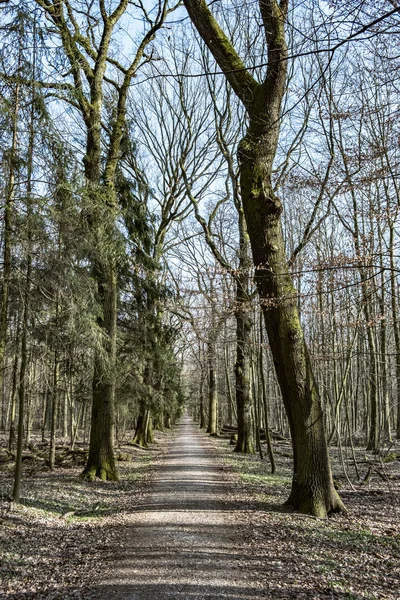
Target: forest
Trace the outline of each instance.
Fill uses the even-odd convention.
[[[243,485],[234,492],[238,506],[256,506],[281,523],[333,523],[362,530],[368,518],[369,535],[386,535],[379,557],[386,565],[371,589],[309,588],[303,596],[291,588],[258,597],[255,591],[209,593],[207,584],[196,598],[395,598],[400,582],[399,559],[400,423],[400,55],[400,6],[397,0],[69,0],[0,0],[0,525],[22,539],[41,524],[54,530],[53,547],[70,527],[96,555],[111,521],[157,490],[172,457],[191,471],[196,455],[210,457],[211,482],[218,464],[228,491],[196,508],[206,511],[229,496],[229,485]],[[5,535],[0,535],[0,580],[4,577],[5,598],[109,598],[114,587],[83,595],[79,577],[61,583],[61,563],[56,569],[60,581],[52,589],[43,572],[35,591],[21,553]],[[150,588],[134,598],[192,598],[195,592]],[[173,462],[171,488],[188,500],[187,481]],[[273,493],[274,501],[260,500]]]

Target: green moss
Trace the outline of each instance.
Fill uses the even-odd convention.
[[[240,473],[240,477],[243,482],[253,484],[260,484],[268,486],[275,486],[290,485],[291,479],[287,477],[276,475],[263,475],[247,473]]]
[[[400,455],[399,455],[394,452],[389,452],[383,459],[383,461],[386,463],[395,461],[400,459]]]

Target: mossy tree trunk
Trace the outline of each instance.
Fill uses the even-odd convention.
[[[147,442],[150,444],[154,444],[155,440],[154,436],[153,419],[150,410],[148,412],[148,417],[147,436]]]
[[[118,478],[114,455],[114,402],[116,354],[117,279],[117,253],[114,238],[118,206],[115,188],[115,177],[118,166],[126,117],[126,103],[131,82],[142,62],[147,47],[163,24],[168,13],[167,2],[160,1],[155,7],[151,20],[144,8],[136,5],[147,29],[138,43],[130,64],[120,64],[114,57],[110,59],[110,47],[114,30],[130,4],[128,0],[120,0],[112,6],[100,3],[101,20],[96,12],[91,13],[92,8],[88,8],[87,20],[94,19],[98,25],[99,43],[93,41],[86,31],[79,28],[80,16],[71,4],[54,0],[35,0],[58,32],[64,53],[69,63],[72,82],[63,84],[55,83],[54,87],[65,94],[65,100],[79,111],[86,129],[86,154],[83,158],[88,196],[92,205],[88,217],[88,227],[92,245],[90,257],[93,275],[98,287],[98,303],[102,314],[97,318],[102,340],[102,348],[96,350],[94,362],[93,391],[90,442],[88,461],[82,475],[90,479],[97,477],[114,480]],[[107,124],[108,140],[102,139],[103,88],[106,75],[116,94],[115,110],[112,121]],[[116,74],[107,70],[111,63],[116,70]]]
[[[213,16],[204,0],[183,0],[195,26],[247,110],[249,124],[247,132],[239,147],[241,193],[256,273],[256,281],[264,312],[265,322],[276,371],[291,431],[294,455],[292,489],[287,503],[298,510],[318,516],[345,509],[334,487],[324,428],[322,406],[310,362],[298,313],[297,296],[289,270],[281,224],[282,205],[272,189],[272,168],[279,136],[280,109],[286,83],[287,53],[284,28],[288,9],[288,0],[260,0],[259,5],[268,51],[268,65],[265,80],[259,84],[246,69],[232,44]]]
[[[252,401],[250,383],[251,366],[250,347],[250,338],[253,324],[248,294],[245,288],[246,283],[243,281],[237,281],[237,285],[236,332],[236,356],[235,371],[238,435],[235,452],[254,454],[252,408]]]
[[[268,148],[265,137],[270,138],[270,131],[261,135],[257,118],[251,122],[248,132],[240,147],[242,196],[255,265],[261,265],[256,270],[256,281],[262,304],[264,318],[277,376],[290,427],[294,456],[292,490],[287,503],[300,511],[320,516],[344,508],[333,484],[326,440],[322,407],[306,346],[298,312],[297,296],[288,267],[281,224],[281,203],[272,190],[270,175],[272,164],[271,155],[262,153],[262,148]],[[266,173],[265,167],[270,164]]]
[[[117,284],[115,267],[110,265],[109,270],[102,274],[97,273],[97,277],[99,298],[103,311],[102,317],[98,317],[98,323],[105,334],[103,344],[103,349],[106,353],[107,360],[97,352],[95,356],[94,371],[92,386],[93,396],[92,401],[91,424],[88,461],[82,474],[87,479],[92,480],[97,477],[103,480],[117,480],[118,476],[115,459],[114,446],[115,412],[114,398],[115,392],[116,325],[117,307]]]
[[[115,409],[114,405],[115,387],[116,335],[117,301],[118,292],[117,285],[117,273],[114,254],[104,249],[109,248],[115,226],[116,204],[116,196],[113,176],[109,169],[107,184],[102,184],[101,163],[101,117],[100,112],[103,98],[102,78],[92,86],[92,100],[89,120],[91,127],[88,131],[86,153],[84,160],[88,194],[91,203],[88,220],[88,224],[93,248],[91,252],[92,273],[97,285],[97,300],[102,312],[97,318],[97,324],[101,332],[101,348],[95,350],[92,390],[91,424],[88,459],[82,476],[90,480],[98,477],[103,480],[117,480],[118,476],[115,459],[114,448]]]
[[[137,422],[135,433],[132,443],[144,448],[147,448],[149,443],[152,443],[152,432],[148,430],[150,429],[151,414],[149,409],[143,405],[140,413],[138,417]]]

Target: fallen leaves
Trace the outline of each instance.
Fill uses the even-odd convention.
[[[240,536],[235,534],[232,544],[238,554],[238,581],[243,574],[252,572],[266,598],[277,599],[297,598],[372,600],[397,600],[400,586],[400,464],[398,460],[385,463],[386,481],[374,475],[367,485],[356,482],[348,465],[353,488],[349,487],[333,451],[334,476],[342,483],[341,494],[349,511],[349,515],[335,515],[327,520],[312,519],[282,509],[290,487],[291,462],[284,441],[277,456],[278,475],[269,475],[269,464],[255,456],[247,457],[233,452],[227,439],[206,438],[214,447],[215,459],[221,468],[221,476],[227,480],[226,507],[233,524],[239,525]],[[8,600],[84,600],[90,597],[90,589],[104,574],[104,566],[118,547],[121,552],[121,531],[130,526],[129,518],[146,490],[150,471],[162,451],[166,435],[160,434],[160,443],[146,451],[131,447],[121,448],[121,481],[88,483],[79,478],[80,466],[59,467],[52,473],[40,470],[28,477],[26,469],[22,491],[22,504],[10,510],[10,504],[4,500],[11,487],[10,470],[4,470],[0,475],[0,566],[1,598]],[[60,454],[66,458],[67,453],[60,449]]]
[[[123,524],[129,513],[143,495],[150,474],[152,463],[159,453],[153,450],[146,453],[147,460],[142,459],[144,452],[129,448],[123,448],[124,461],[120,466],[121,482],[100,482],[88,483],[80,478],[81,467],[76,457],[82,456],[82,451],[72,454],[65,447],[59,447],[57,465],[69,465],[58,468],[53,472],[37,468],[31,475],[31,465],[25,467],[20,505],[11,505],[6,499],[12,487],[12,476],[9,468],[0,472],[0,598],[10,600],[53,600],[84,599],[91,584],[102,572],[104,561],[116,535],[116,524]],[[10,457],[4,453],[8,462]]]
[[[392,462],[384,484],[380,478],[371,479],[367,486],[352,480],[353,490],[348,486],[337,457],[333,460],[334,476],[342,482],[341,495],[349,511],[349,515],[335,515],[326,520],[310,519],[283,509],[282,504],[289,494],[291,462],[286,460],[288,452],[277,452],[278,467],[276,476],[268,475],[268,462],[260,461],[259,457],[233,454],[225,440],[215,441],[217,451],[222,453],[225,464],[237,475],[240,498],[247,497],[249,530],[244,544],[248,554],[260,561],[260,575],[268,598],[326,598],[385,600],[398,600],[400,585],[400,487],[398,481],[400,462]]]

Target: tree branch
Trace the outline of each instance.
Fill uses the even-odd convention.
[[[220,67],[230,83],[233,89],[246,108],[250,108],[254,99],[255,94],[260,85],[253,77],[246,68],[229,39],[219,25],[206,4],[205,0],[184,0],[184,4],[191,18],[203,40],[208,47]]]

